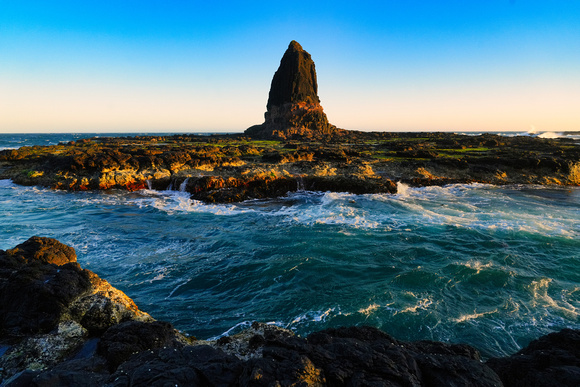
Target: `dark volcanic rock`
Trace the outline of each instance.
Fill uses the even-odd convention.
[[[0,253],[0,334],[17,337],[24,334],[47,333],[56,328],[60,322],[71,320],[77,322],[90,331],[103,331],[110,326],[122,321],[149,316],[140,312],[132,300],[90,271],[82,269],[77,263],[74,249],[50,238],[33,237],[25,242],[8,251]]]
[[[103,335],[99,343],[98,352],[107,359],[112,370],[114,370],[122,363],[128,359],[131,355],[145,350],[166,347],[172,348],[181,347],[186,344],[170,323],[157,321],[152,322],[131,321],[112,326]]]
[[[264,123],[247,129],[245,133],[255,138],[328,138],[341,131],[329,123],[320,103],[316,75],[315,65],[309,53],[303,50],[299,43],[292,41],[282,58],[278,69],[274,75],[271,86]]]
[[[402,342],[375,328],[369,327],[351,327],[347,328],[330,329],[312,334],[308,337],[308,343],[316,345],[312,356],[313,362],[323,370],[329,385],[347,385],[351,384],[366,385],[376,383],[380,385],[407,386],[419,385],[464,386],[500,386],[501,382],[495,373],[479,361],[479,355],[476,350],[466,345],[454,345],[436,342],[422,342],[412,343]]]
[[[74,359],[58,364],[46,371],[37,374],[26,386],[43,387],[76,387],[80,386],[87,387],[99,387],[105,385],[108,378],[110,376],[105,359],[95,356],[90,358]]]
[[[10,347],[0,358],[0,377],[6,378],[28,369],[41,370],[59,363],[83,346],[90,335],[98,334],[111,326],[127,320],[151,320],[150,316],[138,310],[132,300],[91,271],[82,269],[76,261],[74,249],[50,238],[34,237],[8,251],[0,251],[0,342],[8,343]],[[24,372],[21,377],[30,375]]]
[[[147,351],[137,354],[121,365],[115,373],[110,377],[108,385],[117,387],[126,386],[219,386],[238,386],[238,377],[242,370],[242,362],[234,356],[225,354],[223,351],[204,345],[179,348],[165,348],[154,351]]]
[[[523,387],[528,386],[546,387],[553,386],[580,386],[580,330],[563,329],[559,332],[549,334],[531,342],[528,346],[517,353],[507,358],[495,358],[488,360],[487,364],[500,376],[505,386]]]
[[[281,106],[288,103],[294,103],[303,102],[311,104],[319,104],[318,89],[315,66],[310,54],[304,50],[298,42],[292,41],[282,58],[278,70],[276,71],[272,80],[267,106],[268,112],[275,106]]]
[[[265,327],[261,334],[247,335],[248,347],[253,347],[254,355],[246,360],[236,357],[241,353],[227,353],[218,348],[203,345],[161,349],[143,352],[133,356],[119,367],[109,380],[114,386],[147,385],[154,383],[169,385],[193,385],[286,386],[297,385],[320,386],[324,385],[341,386],[373,385],[390,386],[502,386],[500,379],[489,367],[479,361],[477,351],[467,346],[428,342],[411,343],[401,342],[375,328],[361,327],[330,329],[312,334],[306,338],[300,338],[282,329],[269,329]],[[216,344],[230,350],[236,346],[226,339]],[[252,330],[257,332],[262,324],[254,324]],[[262,347],[260,352],[255,347]]]
[[[23,243],[10,250],[6,251],[7,256],[23,259],[27,263],[36,260],[46,263],[50,263],[58,265],[63,265],[67,263],[76,262],[76,252],[72,247],[65,245],[55,239],[38,237],[34,236]]]
[[[61,319],[62,315],[66,313],[70,304],[81,295],[89,292],[91,285],[88,273],[82,270],[76,262],[76,256],[73,249],[53,239],[34,237],[22,244],[0,255],[0,335],[20,336],[25,334],[46,333],[56,328]],[[51,262],[62,262],[60,266]]]

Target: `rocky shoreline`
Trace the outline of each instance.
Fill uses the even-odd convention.
[[[526,137],[509,137],[487,134],[472,136],[449,133],[378,133],[344,131],[324,139],[301,138],[296,140],[256,139],[243,134],[202,136],[198,135],[146,136],[115,138],[91,138],[59,145],[25,147],[15,150],[0,151],[0,177],[22,185],[35,185],[67,190],[100,190],[115,189],[137,190],[147,188],[162,190],[171,189],[189,192],[193,199],[209,202],[237,202],[250,199],[274,198],[296,190],[333,191],[357,193],[396,193],[398,181],[413,186],[443,185],[455,183],[522,184],[580,186],[580,145],[573,140]]]
[[[50,238],[34,237],[8,251],[0,251],[0,382],[2,386],[123,386],[146,385],[253,386],[327,385],[340,386],[375,385],[392,386],[580,386],[580,331],[567,329],[541,337],[511,357],[490,359],[482,363],[478,350],[466,345],[427,341],[409,342],[400,341],[373,327],[347,327],[316,332],[304,337],[295,336],[292,332],[275,326],[259,323],[236,335],[209,342],[195,339],[175,330],[170,323],[158,321],[138,309],[131,299],[92,272],[79,266],[74,249]]]

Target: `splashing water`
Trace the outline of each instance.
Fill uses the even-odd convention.
[[[363,324],[379,327],[402,340],[427,339],[468,343],[481,350],[486,357],[512,353],[538,336],[565,327],[580,328],[580,188],[500,187],[481,185],[454,185],[446,187],[412,188],[400,185],[397,195],[356,195],[341,193],[297,192],[277,199],[211,206],[191,199],[184,191],[101,192],[62,192],[30,187],[22,187],[0,180],[0,248],[9,249],[33,235],[51,236],[76,248],[80,264],[102,276],[133,298],[141,309],[198,337],[209,338],[237,332],[255,320],[277,324],[303,334],[328,327]]]

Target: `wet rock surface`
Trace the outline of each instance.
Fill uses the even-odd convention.
[[[130,299],[91,272],[83,269],[77,264],[73,249],[53,239],[35,237],[9,251],[0,251],[0,287],[2,298],[0,305],[0,383],[4,386],[94,386],[177,385],[200,386],[286,386],[303,385],[360,386],[364,385],[393,386],[578,386],[580,379],[580,331],[567,329],[544,336],[510,357],[491,359],[483,364],[477,350],[467,345],[427,341],[407,342],[397,340],[386,333],[371,327],[353,327],[329,329],[300,337],[285,329],[271,325],[256,323],[243,332],[214,341],[197,341],[178,332],[169,323],[156,321],[136,308]],[[116,311],[125,310],[122,318],[107,312],[96,313],[88,325],[80,310],[74,310],[78,301],[99,292],[109,303],[96,302],[83,310],[121,304]],[[26,298],[36,299],[39,295],[59,308],[36,323],[30,321],[47,312],[42,305]],[[10,288],[16,284],[29,287],[15,304],[6,294],[14,294]]]
[[[206,202],[237,202],[245,200],[283,196],[288,192],[303,190],[334,191],[357,193],[396,193],[396,181],[415,186],[441,185],[459,183],[562,185],[580,185],[580,145],[573,140],[524,137],[504,137],[492,134],[469,136],[446,133],[371,133],[350,131],[326,141],[310,139],[292,140],[260,140],[241,135],[202,136],[196,135],[154,136],[119,138],[97,138],[81,142],[42,147],[23,147],[17,150],[0,151],[0,178],[10,178],[17,184],[42,186],[68,190],[104,190],[114,188],[133,191],[147,188],[180,190],[190,193],[192,198]]]

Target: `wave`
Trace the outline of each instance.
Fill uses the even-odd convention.
[[[486,312],[481,312],[479,313],[475,312],[471,314],[465,314],[461,315],[457,318],[456,318],[451,319],[457,323],[461,323],[477,319],[488,316],[488,315],[497,313],[498,311],[499,310],[495,309],[494,310]]]
[[[206,213],[224,216],[235,215],[253,211],[236,205],[226,204],[207,204],[197,200],[191,199],[188,193],[180,191],[166,191],[140,190],[141,197],[133,200],[133,203],[140,207],[152,207],[171,215],[179,213]]]
[[[398,182],[399,194],[371,194],[359,195],[347,193],[302,191],[289,193],[284,197],[267,200],[256,200],[233,204],[207,204],[190,198],[189,193],[176,191],[157,191],[145,190],[139,191],[138,197],[131,198],[130,202],[141,208],[154,208],[170,215],[192,213],[202,213],[224,216],[251,214],[258,216],[273,217],[283,224],[342,226],[355,229],[374,229],[388,231],[402,231],[421,226],[447,226],[491,232],[522,232],[531,234],[560,236],[567,238],[576,238],[579,234],[577,228],[579,221],[571,218],[567,207],[559,208],[557,202],[546,200],[551,198],[551,191],[562,194],[553,188],[537,187],[537,190],[544,190],[545,194],[533,196],[529,188],[522,189],[481,184],[458,184],[441,187],[437,186],[414,188]]]
[[[550,310],[554,310],[562,314],[567,318],[572,319],[578,319],[579,313],[578,308],[565,300],[557,301],[550,295],[549,288],[553,280],[550,278],[542,278],[536,281],[532,281],[528,288],[532,297],[530,305],[533,309],[544,308],[549,308]]]
[[[18,187],[17,185],[13,183],[11,179],[0,179],[0,188],[13,188]]]
[[[549,139],[554,139],[563,137],[563,135],[562,133],[550,132],[544,132],[540,134],[536,137],[542,138]]]
[[[309,311],[298,316],[293,319],[287,326],[289,329],[292,325],[306,321],[311,322],[322,322],[326,320],[331,316],[336,314],[337,308],[327,308],[329,309],[313,311]]]
[[[543,236],[554,236],[572,239],[580,237],[580,218],[572,214],[579,214],[577,204],[580,190],[569,187],[562,189],[551,187],[501,187],[483,184],[457,184],[440,187],[436,186],[415,188],[399,183],[399,194],[371,194],[359,195],[347,193],[323,192],[293,192],[277,199],[248,201],[234,204],[208,204],[192,199],[187,192],[143,190],[131,193],[123,191],[101,192],[65,192],[36,187],[19,187],[10,180],[0,180],[0,189],[17,189],[19,193],[5,192],[10,198],[27,193],[36,195],[41,207],[53,206],[49,203],[60,197],[68,197],[67,204],[71,211],[78,210],[82,206],[92,206],[99,204],[110,206],[123,205],[135,206],[141,209],[154,209],[170,215],[207,214],[218,216],[232,216],[245,215],[265,217],[284,225],[325,226],[341,226],[346,229],[381,230],[387,232],[407,232],[426,227],[452,227],[461,229],[482,231],[486,233],[511,232]]]

